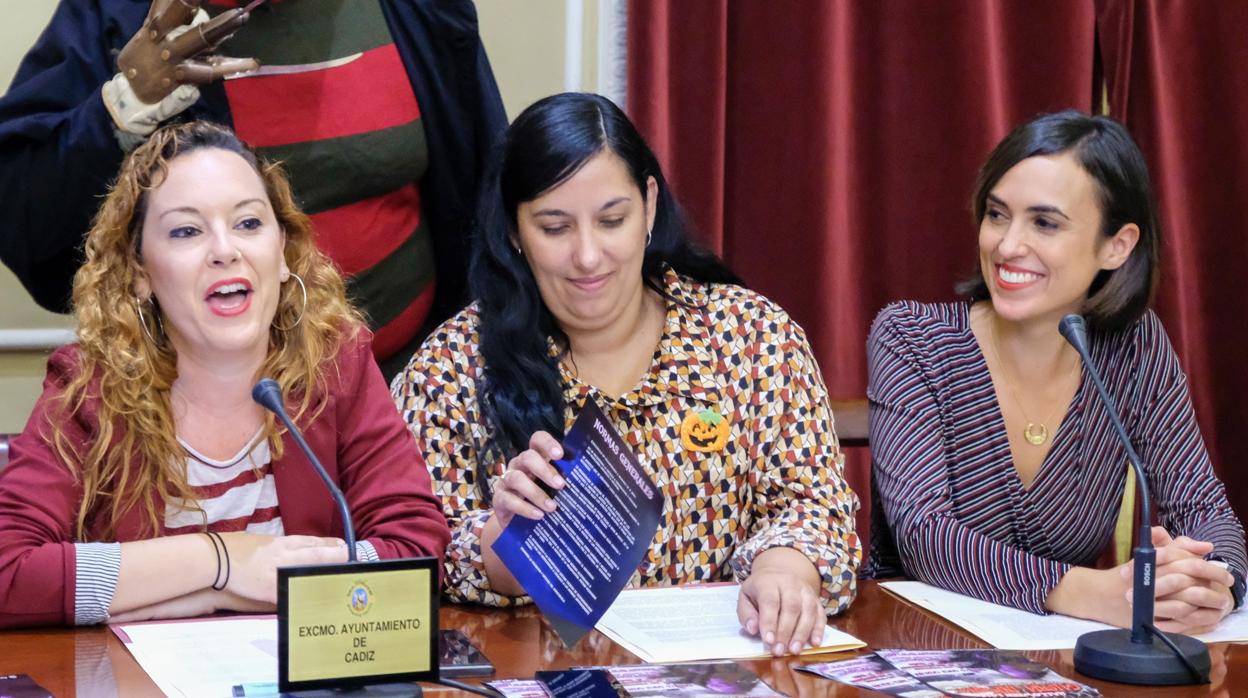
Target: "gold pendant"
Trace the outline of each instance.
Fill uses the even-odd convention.
[[[1048,432],[1047,427],[1043,424],[1028,423],[1023,434],[1026,440],[1033,445],[1039,446],[1047,440],[1048,436]]]

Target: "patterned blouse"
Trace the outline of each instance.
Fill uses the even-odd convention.
[[[870,425],[874,492],[878,494],[888,527],[873,526],[871,571],[876,577],[901,573],[950,590],[1037,613],[1046,613],[1044,602],[1065,573],[1074,565],[1092,566],[1111,537],[1122,498],[1128,461],[1090,380],[1082,380],[1031,488],[1024,488],[1017,475],[993,383],[970,326],[968,303],[930,304],[903,302],[890,305],[877,316],[868,342]],[[1113,334],[1089,333],[1090,352],[1144,464],[1158,521],[1174,536],[1185,535],[1215,544],[1211,557],[1225,561],[1241,578],[1247,566],[1244,532],[1214,474],[1195,419],[1184,376],[1159,320],[1150,310],[1129,330]]]
[[[845,482],[826,389],[801,328],[774,304],[756,293],[732,285],[702,285],[668,271],[664,280],[667,312],[665,326],[651,369],[634,389],[614,401],[561,366],[568,427],[586,400],[594,400],[638,456],[639,461],[665,496],[660,529],[629,585],[670,585],[747,578],[756,554],[773,547],[792,547],[809,557],[821,576],[823,599],[831,614],[845,609],[854,598],[861,550],[853,525],[858,501]],[[529,602],[528,597],[509,598],[491,590],[482,560],[480,534],[491,513],[490,502],[482,500],[474,475],[478,449],[491,432],[483,417],[477,389],[484,367],[477,351],[479,314],[472,305],[435,330],[392,385],[393,396],[424,454],[453,533],[446,557],[446,585],[453,600],[502,605]],[[507,465],[501,460],[491,464],[493,486]]]

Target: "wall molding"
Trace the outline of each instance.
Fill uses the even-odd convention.
[[[597,41],[598,47],[597,82],[598,92],[612,101],[622,109],[627,110],[627,30],[628,4],[626,0],[598,0],[598,32]]]
[[[45,352],[54,350],[62,346],[77,341],[76,331],[72,329],[0,329],[0,353],[39,352]]]

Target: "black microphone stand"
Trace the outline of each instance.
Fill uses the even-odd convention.
[[[1074,652],[1074,664],[1077,671],[1093,678],[1140,685],[1178,685],[1207,683],[1211,665],[1207,648],[1202,642],[1189,636],[1159,631],[1154,625],[1156,551],[1151,541],[1151,499],[1142,461],[1134,448],[1088,350],[1084,318],[1072,313],[1064,317],[1058,326],[1062,336],[1075,348],[1103,403],[1117,436],[1123,445],[1135,474],[1141,503],[1141,517],[1136,546],[1133,550],[1134,569],[1132,626],[1130,630],[1112,629],[1086,633],[1078,638]],[[1163,644],[1153,644],[1154,637],[1161,640]]]
[[[254,387],[252,392],[253,400],[275,414],[287,428],[290,434],[310,462],[328,490],[338,509],[343,521],[344,539],[348,549],[348,562],[357,562],[356,542],[351,515],[345,499],[340,489],[327,472],[285,410],[280,386],[272,378],[263,378]]]
[[[354,530],[350,511],[341,490],[329,475],[286,412],[279,383],[270,378],[263,378],[253,388],[252,396],[257,403],[274,413],[286,427],[328,489],[339,510],[344,525],[344,539],[347,545],[349,562],[357,562]],[[492,698],[501,698],[502,694],[488,687],[467,684],[440,676],[436,683],[467,692]],[[374,686],[369,689],[378,695],[394,695],[419,696],[423,693],[421,687],[412,683],[396,686]],[[322,695],[319,691],[312,692],[302,691],[295,695]]]

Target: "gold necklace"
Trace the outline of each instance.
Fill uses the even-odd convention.
[[[1026,423],[1022,434],[1025,440],[1034,446],[1040,446],[1048,440],[1049,432],[1046,422],[1051,421],[1061,407],[1060,405],[1043,421],[1037,423],[1032,421],[1019,398],[1000,355],[996,329],[996,318],[995,311],[989,321],[989,327],[994,357],[1001,371],[1002,377],[1010,394],[1023,416]],[[1076,361],[1072,368],[1071,375],[1075,375],[1080,363]]]

